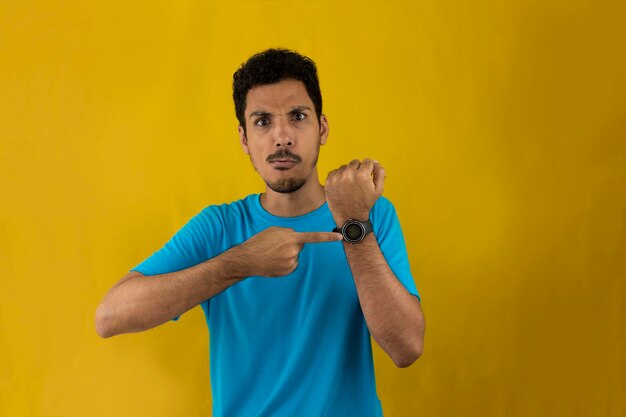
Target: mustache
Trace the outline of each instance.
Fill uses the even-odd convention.
[[[277,160],[291,160],[297,162],[301,162],[301,157],[293,153],[286,149],[282,149],[284,150],[280,150],[273,154],[267,157],[266,161],[269,163],[274,161]]]

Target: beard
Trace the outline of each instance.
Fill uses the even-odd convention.
[[[276,192],[281,193],[291,193],[296,191],[300,189],[305,183],[307,179],[301,178],[284,178],[275,182],[265,181],[266,185],[271,189]]]
[[[273,182],[268,180],[263,179],[267,186],[272,190],[279,193],[291,193],[297,191],[307,182],[307,178],[301,178],[291,177],[289,178],[283,178]],[[266,161],[270,162],[277,159],[284,158],[290,158],[301,163],[302,159],[299,156],[292,153],[289,150],[285,149],[277,152],[267,157]],[[312,164],[313,169],[316,165],[319,157],[320,144],[318,140],[315,157]],[[257,166],[251,154],[249,154],[250,160],[256,172],[259,172]]]

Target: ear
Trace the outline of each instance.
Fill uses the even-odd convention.
[[[328,136],[329,132],[329,126],[327,118],[323,113],[320,117],[320,145],[324,145],[327,141]]]
[[[240,124],[238,127],[238,132],[240,140],[240,145],[241,145],[244,152],[244,153],[249,154],[249,151],[247,138],[243,128]]]

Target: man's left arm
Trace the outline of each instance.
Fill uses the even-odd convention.
[[[361,307],[369,330],[373,338],[390,357],[398,367],[408,367],[422,354],[425,323],[418,298],[408,292],[392,271],[380,248],[375,235],[371,232],[361,242],[354,244],[343,242],[348,262],[353,275]],[[385,171],[376,161],[365,159],[361,162],[354,160],[329,174],[326,183],[326,197],[337,226],[341,227],[348,219],[367,220],[374,203],[382,195]]]

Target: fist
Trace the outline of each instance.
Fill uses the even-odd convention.
[[[331,242],[342,240],[342,234],[330,232],[297,232],[289,228],[269,227],[234,248],[234,252],[244,271],[243,276],[256,276],[275,277],[287,275],[295,270],[298,265],[298,257],[305,243],[314,243]]]
[[[348,164],[330,172],[326,180],[325,191],[327,201],[332,214],[338,226],[343,225],[348,219],[365,220],[369,219],[369,212],[376,201],[383,193],[385,170],[378,162],[368,159],[361,161],[355,159]]]

